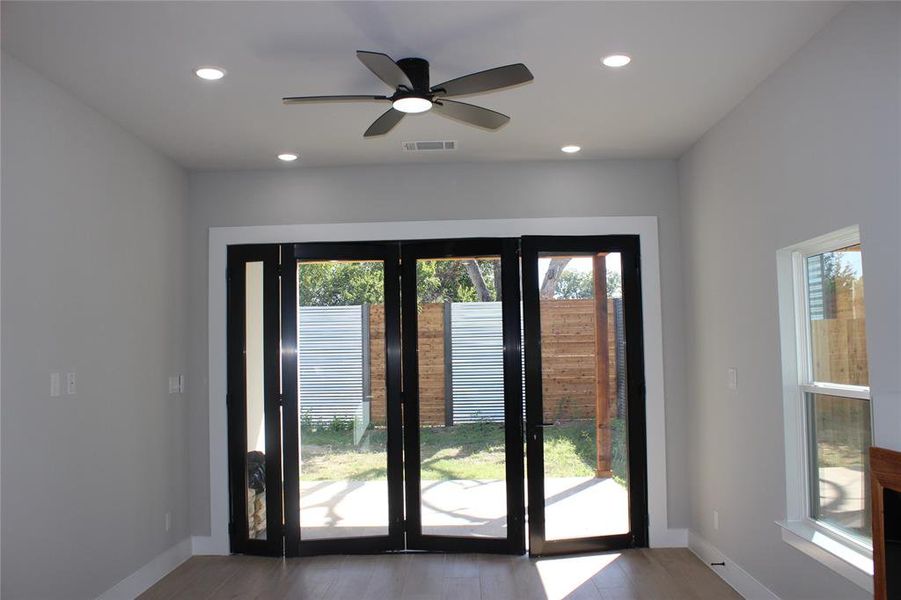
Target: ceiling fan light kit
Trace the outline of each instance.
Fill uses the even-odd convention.
[[[509,116],[489,109],[449,99],[453,96],[463,96],[497,90],[533,81],[533,76],[526,66],[521,63],[508,65],[459,77],[434,86],[429,86],[429,62],[421,58],[406,58],[395,61],[385,54],[365,51],[357,51],[357,58],[380,79],[395,91],[391,96],[361,95],[284,97],[284,104],[295,104],[321,102],[369,101],[390,102],[392,107],[377,119],[364,133],[364,137],[372,137],[386,134],[398,124],[405,115],[432,111],[447,117],[490,130],[498,129],[510,120]]]
[[[409,114],[415,114],[425,112],[432,108],[432,101],[427,98],[416,96],[409,96],[399,98],[393,101],[392,106],[395,109],[401,112]]]

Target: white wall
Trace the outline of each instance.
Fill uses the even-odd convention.
[[[188,518],[186,402],[180,396],[168,396],[168,375],[185,372],[186,286],[185,207],[188,180],[184,172],[126,132],[22,64],[2,56],[2,400],[2,550],[2,598],[94,598],[188,535]],[[77,372],[77,395],[50,398],[50,372]],[[172,530],[165,532],[164,514],[172,511]]]
[[[866,284],[868,350],[877,444],[901,449],[901,299],[899,277],[901,222],[899,180],[899,73],[901,69],[901,5],[861,3],[845,9],[694,146],[678,163],[683,211],[688,384],[691,527],[783,598],[852,598],[865,596],[863,591],[782,542],[775,520],[785,518],[785,487],[781,373],[776,277],[776,250],[852,224],[860,224]],[[727,392],[726,370],[730,365],[738,368],[739,391]],[[713,528],[712,511],[719,510],[719,531]]]
[[[271,171],[194,173],[190,179],[190,235],[191,313],[190,371],[198,378],[207,371],[208,228],[213,227],[286,224],[570,216],[659,216],[667,433],[668,511],[670,528],[686,527],[688,516],[687,489],[684,450],[686,446],[682,381],[682,290],[679,272],[679,221],[675,163],[671,161],[574,161],[570,162],[421,165],[305,169],[302,165]],[[210,535],[208,406],[206,381],[198,381],[191,389],[191,492],[192,532],[197,535]]]

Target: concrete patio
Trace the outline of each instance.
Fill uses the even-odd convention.
[[[387,499],[387,481],[301,481],[301,519],[302,539],[313,539],[383,535],[387,533],[388,512]],[[615,534],[629,532],[627,490],[611,478],[567,477],[545,479],[547,539],[561,539]],[[506,487],[504,481],[454,480],[424,480],[422,484],[422,510],[423,534],[480,537],[506,537]]]

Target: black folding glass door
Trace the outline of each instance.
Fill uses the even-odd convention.
[[[334,553],[370,553],[409,549],[460,552],[524,553],[526,534],[525,496],[528,488],[528,535],[531,554],[550,554],[642,546],[647,544],[643,366],[638,237],[634,236],[542,237],[232,246],[228,252],[228,405],[232,551],[239,553],[295,556]]]
[[[528,476],[529,553],[535,555],[596,551],[647,545],[644,390],[638,236],[603,236],[599,237],[523,237],[521,242],[526,378],[526,428]]]
[[[407,548],[415,549],[523,554],[524,547],[523,469],[519,278],[516,239],[472,239],[402,243],[404,420]]]

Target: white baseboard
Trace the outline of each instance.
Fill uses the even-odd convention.
[[[663,530],[662,534],[651,535],[649,541],[649,547],[654,548],[683,547],[688,547],[688,529],[669,529]]]
[[[708,566],[714,562],[725,562],[724,566],[709,567],[743,597],[749,600],[781,600],[778,596],[748,573],[709,542],[693,531],[688,531],[688,548]]]
[[[97,600],[132,600],[148,589],[189,558],[192,554],[192,545],[190,537],[164,551],[142,567],[99,596]]]
[[[191,538],[192,552],[193,555],[226,555],[230,554],[228,547],[228,542],[227,538],[221,539],[211,536],[194,536]]]

